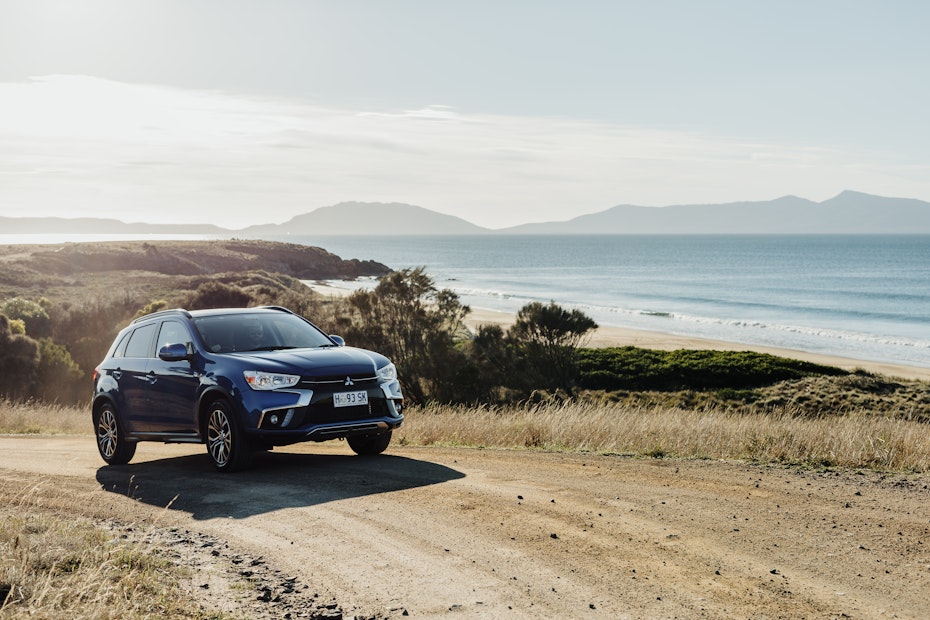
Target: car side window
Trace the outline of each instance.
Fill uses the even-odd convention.
[[[139,358],[152,357],[152,342],[155,330],[158,326],[155,322],[138,328],[132,332],[126,347],[125,357],[130,358]]]
[[[184,325],[176,321],[166,321],[162,323],[158,338],[156,349],[156,353],[163,347],[169,344],[184,344],[189,346],[191,339],[188,331]]]

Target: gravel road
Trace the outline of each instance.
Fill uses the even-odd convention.
[[[103,467],[91,437],[0,437],[0,501],[20,501],[26,495],[66,513],[98,518],[164,545],[181,545],[187,564],[198,567],[191,593],[248,617],[469,618],[925,618],[930,612],[930,476],[806,470],[717,461],[642,460],[611,456],[445,448],[393,447],[382,457],[358,458],[342,443],[298,445],[257,456],[254,469],[230,476],[213,472],[202,446],[141,444],[132,465]],[[258,574],[258,594],[233,604],[232,578]]]

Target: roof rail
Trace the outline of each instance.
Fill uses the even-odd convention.
[[[263,309],[275,310],[284,312],[290,314],[297,314],[289,309],[281,306],[271,305],[258,306],[258,308]]]
[[[188,310],[181,308],[175,308],[156,312],[139,317],[133,320],[130,324],[132,324],[155,317],[166,315],[177,315],[179,314],[188,318],[191,318],[191,314]]]

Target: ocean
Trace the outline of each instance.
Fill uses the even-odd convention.
[[[601,324],[740,343],[778,347],[865,360],[930,368],[930,235],[619,236],[553,236],[481,235],[477,236],[401,237],[285,236],[276,240],[319,246],[344,258],[371,259],[396,269],[423,266],[439,288],[450,288],[470,307],[515,312],[530,301],[555,302],[567,308],[581,310]],[[0,243],[45,243],[102,239],[111,237],[0,235]],[[350,286],[374,286],[373,282],[360,282]]]
[[[930,235],[695,236],[488,236],[444,237],[283,237],[278,239],[318,246],[345,258],[373,259],[396,269],[423,266],[440,288],[452,289],[471,307],[514,312],[530,301],[555,302],[569,309],[579,309],[601,324],[741,343],[779,347],[864,360],[930,367]]]

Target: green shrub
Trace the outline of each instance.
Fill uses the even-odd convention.
[[[49,335],[50,326],[50,316],[46,309],[41,303],[18,297],[14,297],[0,304],[0,314],[6,315],[9,319],[22,321],[25,325],[26,333],[30,336],[36,338]],[[47,300],[42,299],[43,303],[48,304]]]
[[[655,390],[664,391],[689,390],[744,390],[817,374],[828,375],[848,374],[841,369],[749,351],[678,350],[664,351],[645,349],[629,346],[620,348],[582,349],[578,352],[579,383],[582,388],[598,390]],[[744,394],[738,399],[746,399]]]

